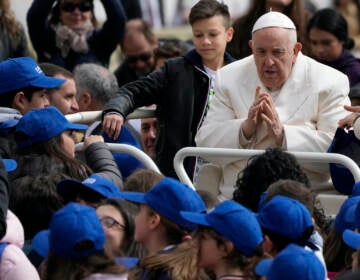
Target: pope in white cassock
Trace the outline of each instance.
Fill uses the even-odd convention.
[[[236,62],[230,64],[218,70],[215,82],[215,96],[202,126],[198,132],[195,139],[197,146],[246,149],[265,149],[269,147],[281,147],[286,151],[326,152],[331,142],[340,119],[344,118],[347,114],[342,106],[350,104],[348,96],[349,88],[348,78],[341,72],[317,62],[301,53],[302,44],[298,42],[295,25],[288,17],[278,12],[268,12],[257,20],[252,31],[252,39],[249,43],[252,50],[252,55]],[[234,162],[210,159],[222,167],[222,181],[220,185],[220,192],[223,198],[231,199],[234,189],[234,185],[238,174],[245,166],[247,160],[241,160]],[[328,164],[304,164],[303,167],[316,191],[330,190]]]

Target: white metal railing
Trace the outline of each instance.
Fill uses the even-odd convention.
[[[264,150],[237,149],[221,148],[188,147],[185,147],[177,152],[174,158],[174,169],[180,180],[191,187],[194,188],[193,184],[186,172],[183,163],[184,159],[189,156],[195,156],[217,158],[242,159],[246,159],[250,157],[264,153],[266,151]],[[336,164],[341,164],[348,168],[353,175],[356,182],[360,181],[360,169],[356,163],[350,158],[340,154],[332,153],[308,152],[297,152],[285,151],[295,156],[299,162],[338,163]]]
[[[115,152],[126,153],[134,157],[143,163],[145,167],[159,173],[161,173],[159,169],[152,159],[145,153],[139,149],[133,146],[126,144],[107,143],[107,144],[112,152]],[[83,147],[83,142],[76,144],[75,149],[75,151],[81,151]]]
[[[102,111],[87,111],[85,112],[80,112],[66,115],[67,120],[74,123],[80,123],[93,122],[101,119]],[[139,108],[132,112],[131,114],[127,115],[126,119],[135,119],[146,118],[150,118],[155,116],[155,110],[151,108]]]

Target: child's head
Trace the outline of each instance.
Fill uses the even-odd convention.
[[[233,201],[229,200],[219,204],[212,210],[207,213],[201,213],[181,212],[181,215],[188,221],[200,226],[197,233],[199,244],[199,255],[198,266],[206,268],[214,271],[217,265],[221,265],[220,262],[225,263],[227,266],[244,269],[249,265],[249,258],[255,256],[262,256],[261,244],[263,240],[261,229],[259,224],[254,214],[246,208]]]
[[[74,124],[68,121],[60,111],[56,107],[51,106],[41,109],[34,109],[25,114],[20,120],[16,127],[15,138],[17,144],[20,149],[23,149],[42,144],[59,135],[63,135],[63,133],[67,131],[80,130],[85,130],[89,127],[86,125],[78,124]],[[63,149],[66,149],[65,145]]]
[[[172,240],[176,237],[168,232],[175,232],[177,228],[182,229],[183,235],[185,235],[186,230],[193,230],[194,228],[193,224],[184,219],[180,214],[180,211],[186,211],[199,213],[207,211],[204,203],[200,196],[192,189],[186,185],[172,178],[165,178],[161,180],[146,193],[124,192],[122,193],[122,197],[127,200],[137,203],[140,203],[140,211],[135,220],[135,240],[142,242],[146,239],[149,229],[155,224],[161,223],[164,227],[166,232],[165,234],[167,238],[177,243],[181,243],[181,236],[176,240]]]
[[[50,104],[46,95],[46,89],[56,88],[62,85],[66,80],[46,76],[33,59],[29,57],[19,57],[17,58],[10,58],[0,63],[0,96],[1,94],[0,106],[14,108],[18,110],[23,114],[34,108],[42,108]]]
[[[100,221],[94,209],[91,207],[71,202],[55,213],[51,219],[49,230],[40,232],[37,236],[38,244],[37,242],[33,243],[36,249],[37,245],[41,246],[46,249],[47,239],[48,241],[49,251],[56,255],[66,259],[80,259],[96,253],[102,253],[104,249],[105,239],[105,235]],[[38,250],[43,252],[43,249]]]
[[[270,239],[273,247],[267,252],[274,255],[279,252],[290,243],[295,243],[304,246],[311,235],[313,231],[314,227],[311,215],[307,208],[302,204],[296,200],[284,196],[278,195],[273,198],[262,206],[259,210],[257,217],[265,235]]]
[[[231,41],[233,34],[233,29],[230,25],[230,17],[227,5],[215,0],[201,0],[193,6],[189,16],[189,20],[192,27],[193,38],[193,42],[197,53],[201,56],[203,65],[215,70],[223,66],[224,55],[227,43]]]
[[[311,251],[303,248],[294,244],[290,244],[279,254],[273,259],[267,259],[260,261],[256,267],[255,271],[258,275],[262,276],[266,276],[266,279],[270,280],[289,279],[314,280],[325,279],[325,270],[323,265],[317,256]]]
[[[148,191],[164,177],[163,175],[153,170],[149,169],[137,169],[130,175],[126,178],[123,189],[124,191],[141,192],[146,192]]]
[[[139,210],[137,205],[122,199],[106,199],[100,203],[96,210],[104,230],[106,238],[106,245],[113,255],[118,257],[122,256],[142,258],[145,254],[145,251],[142,245],[134,240],[135,224],[134,219]]]
[[[230,28],[231,24],[231,20],[229,10],[227,5],[219,1],[215,0],[200,0],[192,7],[189,16],[189,22],[192,27],[196,21],[207,19],[211,18],[215,16],[220,16],[223,18],[223,22],[225,29],[226,29]]]
[[[110,180],[103,177],[95,173],[83,181],[81,181],[74,179],[67,179],[60,181],[57,185],[57,191],[62,198],[63,198],[65,202],[76,202],[87,205],[96,207],[98,203],[102,200],[106,198],[119,198],[121,195],[120,189]]]

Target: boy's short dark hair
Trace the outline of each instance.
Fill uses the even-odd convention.
[[[22,92],[25,94],[24,95],[29,102],[31,102],[33,94],[38,91],[42,90],[43,88],[28,86],[28,87],[8,92],[1,94],[0,102],[0,106],[3,107],[13,108],[12,107],[12,106],[15,96],[18,92]]]
[[[214,16],[221,15],[224,19],[224,24],[227,29],[231,26],[231,22],[229,10],[227,5],[216,0],[200,0],[199,2],[194,5],[191,9],[189,17],[189,21],[190,25],[193,25],[196,21],[210,18]]]

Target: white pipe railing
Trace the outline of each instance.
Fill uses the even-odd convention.
[[[174,169],[180,180],[194,189],[193,184],[186,172],[183,164],[184,158],[191,156],[198,156],[202,157],[240,159],[246,159],[256,155],[262,154],[266,151],[264,150],[236,149],[220,148],[187,147],[185,147],[177,152],[174,158]],[[295,156],[299,162],[335,163],[341,164],[348,168],[353,175],[356,182],[360,181],[360,169],[356,163],[350,158],[340,154],[332,153],[308,152],[297,152],[285,151]]]
[[[109,147],[112,152],[115,152],[126,153],[134,157],[144,164],[145,167],[159,173],[161,173],[159,169],[152,159],[145,153],[139,149],[133,146],[126,144],[106,143]],[[83,148],[83,142],[82,142],[75,145],[75,151],[81,151]]]
[[[88,111],[84,112],[80,112],[66,115],[67,120],[74,123],[88,123],[96,121],[101,120],[102,112],[103,111]],[[151,108],[139,108],[132,112],[131,114],[127,115],[126,119],[135,119],[148,118],[155,117],[155,110]]]

